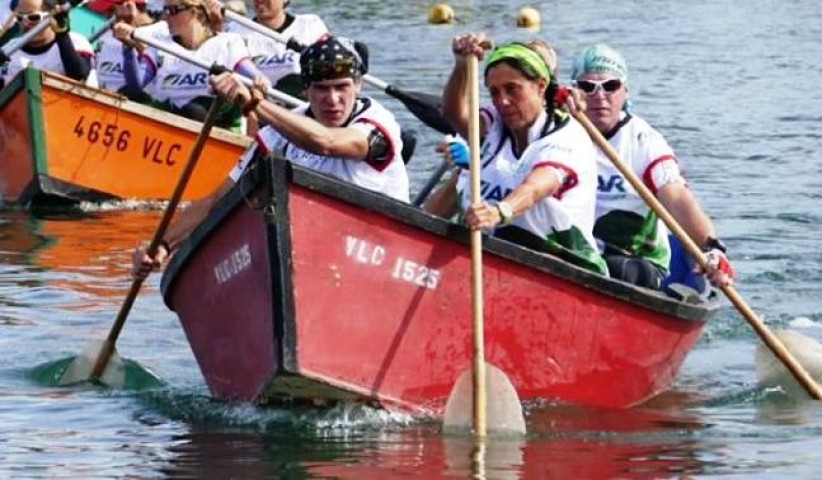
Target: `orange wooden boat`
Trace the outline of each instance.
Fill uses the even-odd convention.
[[[27,207],[57,205],[82,201],[104,201],[120,199],[163,200],[169,197],[185,164],[189,151],[201,127],[200,123],[130,101],[120,95],[87,86],[58,75],[29,68],[16,77],[0,94],[0,199]],[[184,194],[184,201],[204,197],[221,183],[251,139],[229,131],[215,128]]]

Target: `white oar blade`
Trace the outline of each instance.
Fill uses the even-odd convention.
[[[100,340],[92,342],[83,353],[77,356],[69,365],[57,384],[63,386],[90,381],[94,364],[100,353],[104,342]],[[125,383],[125,366],[123,361],[115,349],[112,354],[103,373],[98,381],[108,386],[115,388],[122,388]]]
[[[490,434],[502,434],[513,435],[526,433],[526,426],[522,406],[515,388],[503,371],[490,364],[486,363],[487,421],[487,429]],[[463,434],[471,432],[473,420],[473,372],[469,368],[458,377],[446,403],[443,421],[443,432],[451,434]]]
[[[759,384],[766,387],[781,387],[790,398],[807,399],[811,398],[806,389],[801,386],[780,360],[775,357],[768,347],[759,342],[755,355],[756,371]],[[822,382],[822,343],[813,338],[793,330],[775,330],[773,334],[782,341],[786,348],[817,382]]]

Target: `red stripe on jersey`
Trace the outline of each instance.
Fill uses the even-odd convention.
[[[575,171],[566,165],[548,160],[539,162],[534,165],[533,169],[548,167],[558,168],[567,174],[563,182],[553,195],[556,199],[561,199],[565,192],[576,186],[578,183],[578,177]]]
[[[652,171],[654,167],[663,162],[669,160],[677,161],[673,155],[665,155],[653,160],[646,169],[643,174],[643,182],[656,197],[658,189],[653,183]]]

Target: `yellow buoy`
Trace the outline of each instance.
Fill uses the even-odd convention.
[[[428,11],[428,23],[435,24],[448,24],[453,22],[455,18],[454,10],[449,5],[441,3],[439,3],[430,7]]]
[[[539,27],[540,23],[540,16],[539,12],[535,9],[531,7],[523,7],[518,11],[517,18],[517,27],[524,28],[535,28]]]

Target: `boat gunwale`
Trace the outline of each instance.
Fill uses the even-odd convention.
[[[483,251],[611,297],[682,320],[704,322],[722,306],[719,299],[696,304],[680,301],[661,292],[644,288],[592,272],[545,253],[541,253],[507,241],[486,235],[483,240]],[[287,200],[287,182],[292,183],[390,218],[395,221],[468,246],[471,232],[465,227],[428,213],[410,204],[362,188],[316,171],[293,165],[286,160],[272,156],[273,172],[272,201],[278,206],[277,211],[288,211],[284,204]],[[214,206],[206,217],[183,243],[167,265],[161,281],[161,289],[165,304],[173,310],[170,299],[176,276],[199,245],[239,203],[243,202],[262,179],[261,168],[251,168],[231,190]],[[288,232],[290,219],[279,215],[269,227],[280,231],[269,235],[269,252],[277,248],[276,234]],[[293,314],[294,303],[287,298],[288,290],[276,294],[288,310],[285,314]],[[290,235],[284,235],[288,242],[287,246],[279,245],[278,257],[290,258]],[[282,268],[279,277],[290,283],[290,272]],[[284,288],[277,279],[272,279],[272,287]],[[277,188],[279,182],[283,188]]]

